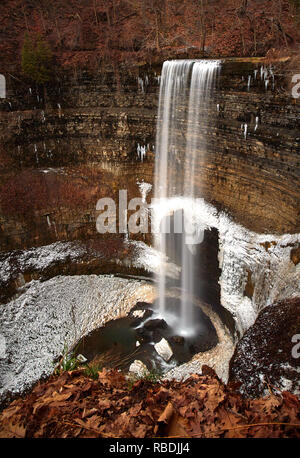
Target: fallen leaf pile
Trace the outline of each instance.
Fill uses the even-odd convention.
[[[78,437],[116,437],[120,438],[169,437],[224,437],[228,438],[257,437],[300,437],[300,400],[289,392],[273,393],[262,399],[244,399],[235,391],[233,386],[223,384],[209,367],[203,366],[203,375],[193,375],[184,382],[168,381],[153,383],[144,379],[138,380],[131,386],[123,374],[116,370],[109,371],[105,369],[98,373],[98,380],[90,379],[79,370],[51,377],[45,382],[39,382],[27,397],[16,399],[0,414],[0,437],[53,437],[57,438]]]

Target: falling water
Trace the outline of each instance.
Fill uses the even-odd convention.
[[[209,106],[212,102],[215,85],[220,67],[220,61],[209,61],[176,60],[165,62],[163,66],[160,89],[156,144],[155,185],[155,198],[161,200],[177,196],[190,200],[191,206],[193,198],[201,197],[201,182],[197,181],[197,194],[195,188],[196,168],[203,159],[207,150],[208,114]],[[181,300],[181,313],[178,325],[179,332],[186,333],[194,328],[194,322],[190,298],[194,293],[194,270],[193,243],[199,243],[193,239],[191,228],[192,221],[188,220],[189,208],[185,207],[183,215],[183,231],[181,239],[181,246],[176,246],[179,242],[174,242],[176,251],[180,257],[182,295]],[[158,276],[159,307],[161,316],[166,314],[166,278],[165,265],[162,265]],[[167,243],[168,219],[163,218],[159,233],[155,235],[155,245],[163,254],[168,255]],[[163,215],[157,215],[159,219]]]

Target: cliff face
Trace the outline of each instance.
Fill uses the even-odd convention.
[[[7,75],[8,98],[1,101],[0,126],[1,130],[0,161],[1,184],[0,189],[0,245],[2,250],[41,245],[62,239],[67,240],[96,237],[96,201],[102,197],[111,197],[118,201],[118,189],[128,189],[128,199],[140,196],[139,182],[153,183],[154,151],[160,68],[145,67],[121,70],[117,79],[109,70],[95,76],[81,75],[76,79],[61,81],[44,92],[35,87],[31,88]],[[199,190],[208,202],[230,213],[236,221],[256,232],[271,233],[300,232],[299,201],[300,192],[299,125],[299,103],[287,89],[283,64],[266,65],[256,60],[240,62],[227,60],[222,66],[216,103],[209,114],[209,138],[206,156],[199,150],[197,176]]]

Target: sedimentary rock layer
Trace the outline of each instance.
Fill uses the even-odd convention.
[[[153,163],[155,155],[155,137],[160,68],[144,67],[132,69],[120,69],[121,83],[118,89],[110,72],[92,76],[83,75],[76,79],[62,81],[48,89],[45,94],[7,77],[8,99],[1,100],[0,125],[1,129],[0,244],[2,249],[22,248],[44,244],[63,239],[68,240],[97,236],[94,211],[97,199],[106,195],[117,199],[119,188],[127,187],[131,197],[140,195],[135,181],[153,182]],[[197,185],[199,194],[218,207],[230,213],[237,222],[256,232],[271,233],[297,233],[300,229],[299,211],[300,175],[299,143],[300,139],[298,99],[293,98],[285,77],[288,73],[283,64],[267,64],[250,59],[243,62],[227,61],[223,63],[217,91],[216,102],[208,116],[208,143],[206,156],[199,150],[197,156]]]

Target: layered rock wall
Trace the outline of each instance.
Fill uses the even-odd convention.
[[[0,101],[0,127],[1,131],[0,160],[1,183],[0,188],[0,245],[2,250],[42,245],[58,240],[72,240],[97,236],[95,206],[100,197],[112,197],[117,201],[119,189],[128,189],[128,198],[140,196],[137,182],[153,182],[153,176],[156,118],[159,90],[159,68],[144,67],[120,70],[118,77],[107,70],[92,77],[87,75],[61,80],[44,91],[7,76],[8,98]],[[267,65],[254,59],[242,62],[228,60],[223,63],[216,98],[208,114],[208,135],[207,154],[200,150],[197,155],[197,184],[200,195],[220,209],[226,210],[239,223],[256,232],[271,233],[299,232],[300,158],[299,99],[294,99],[288,88],[283,64]]]

